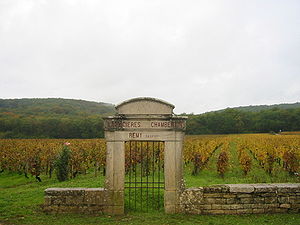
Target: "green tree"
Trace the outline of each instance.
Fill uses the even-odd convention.
[[[69,164],[71,157],[71,152],[67,145],[69,143],[65,143],[65,144],[56,161],[55,160],[55,165],[57,178],[61,183],[61,181],[65,181],[68,179],[69,169]]]

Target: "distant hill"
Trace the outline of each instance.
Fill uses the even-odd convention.
[[[11,113],[16,114],[22,116],[40,116],[44,117],[49,115],[54,116],[54,115],[59,117],[64,116],[74,116],[93,115],[97,114],[102,115],[114,114],[114,107],[112,104],[100,102],[100,103],[88,101],[80,100],[69,99],[55,98],[25,98],[23,99],[0,99],[0,113]]]
[[[113,105],[111,104],[100,102],[100,103],[81,100],[66,99],[58,98],[53,98],[41,99],[38,98],[34,99],[0,99],[0,138],[98,138],[104,136],[103,127],[103,116],[114,114],[115,110]]]
[[[270,105],[252,106],[229,108],[217,111],[214,111],[201,114],[190,114],[187,123],[186,134],[220,134],[243,133],[273,133],[291,131],[300,131],[300,103],[295,103],[293,104],[282,104]]]
[[[296,102],[298,103],[285,103],[281,104],[265,105],[259,105],[251,106],[253,105],[248,106],[244,106],[228,108],[227,109],[234,109],[246,112],[259,112],[264,110],[275,109],[273,108],[282,109],[293,109],[300,108],[300,102]],[[223,109],[215,112],[223,111],[226,109]]]
[[[113,105],[108,103],[79,100],[56,98],[50,98],[44,99],[0,99],[0,138],[99,138],[104,137],[103,120],[103,116],[107,116],[115,113],[115,109]],[[186,134],[215,134],[272,132],[287,131],[300,131],[300,103],[286,104],[268,105],[252,106],[229,108],[197,115],[192,114],[188,114],[187,128]]]

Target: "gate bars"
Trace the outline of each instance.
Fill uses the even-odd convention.
[[[127,197],[125,201],[126,209],[137,211],[147,212],[150,210],[158,210],[163,208],[164,181],[163,166],[164,141],[127,141],[125,144],[125,170],[126,174],[125,187],[125,196]]]

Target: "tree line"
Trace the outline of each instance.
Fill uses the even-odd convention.
[[[0,116],[0,138],[86,138],[101,138],[104,136],[103,125],[103,120],[101,116],[97,115],[91,115],[93,116],[81,117],[64,117],[60,118],[54,117],[14,117],[12,116],[4,118]]]
[[[262,133],[286,131],[300,131],[300,108],[296,109],[283,109],[273,108],[275,109],[265,110],[258,112],[246,112],[235,109],[228,109],[218,112],[213,112],[196,115],[188,115],[186,134],[221,134],[244,133]],[[18,116],[14,114],[5,115],[1,113],[0,118],[0,138],[100,138],[104,137],[103,120],[101,115],[95,115],[71,117],[32,117]]]
[[[190,114],[187,123],[187,134],[221,134],[244,133],[264,133],[286,131],[300,131],[300,108],[287,109],[274,108],[255,112],[247,111],[243,111],[236,109],[227,109],[222,111],[205,113],[205,114],[196,115]]]
[[[83,101],[84,100],[62,99],[0,99],[0,138],[100,138],[104,137],[103,122],[103,117],[114,114],[115,110],[112,104]],[[234,108],[194,115],[195,114],[184,114],[188,116],[186,134],[220,134],[243,133],[261,133],[285,131],[300,131],[300,102],[293,104],[283,104],[270,108],[272,106],[254,106]]]
[[[103,121],[102,117],[113,114],[115,112],[113,104],[98,102],[100,103],[81,100],[54,98],[42,99],[0,99],[0,138],[99,138],[103,137]]]

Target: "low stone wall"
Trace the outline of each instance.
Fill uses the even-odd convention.
[[[179,208],[181,213],[194,214],[245,214],[268,213],[300,213],[300,183],[294,184],[236,184],[216,185],[205,187],[195,188],[191,188],[183,190],[179,197]],[[45,190],[45,202],[43,207],[45,212],[52,213],[71,213],[98,214],[124,214],[124,192],[115,192],[109,191],[103,188],[49,188]]]
[[[226,185],[217,185],[205,187],[185,189],[180,196],[179,200],[180,202],[180,210],[182,213],[195,214],[245,214],[268,213],[284,213],[289,212],[296,213],[300,213],[300,184],[228,184]]]
[[[49,188],[45,190],[45,198],[44,211],[50,213],[74,213],[95,214],[101,214],[107,212],[109,208],[109,199],[108,192],[103,188]]]

